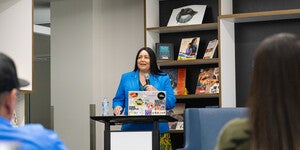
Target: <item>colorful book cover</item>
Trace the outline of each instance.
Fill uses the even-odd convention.
[[[209,68],[201,69],[199,74],[198,77],[197,83],[196,90],[195,94],[202,94],[215,93],[219,93],[219,68],[217,67],[215,68]]]
[[[181,43],[178,56],[177,60],[194,60],[196,59],[199,46],[200,41],[200,37],[194,37],[192,38],[183,38],[181,41]]]
[[[169,75],[170,79],[171,85],[173,89],[174,94],[177,95],[177,89],[178,75],[178,69],[161,69],[161,70]]]
[[[215,52],[218,44],[218,40],[216,39],[210,41],[209,42],[204,54],[203,59],[208,59],[213,58]]]
[[[172,43],[156,43],[156,50],[157,60],[174,60],[174,52],[173,47],[174,47]]]
[[[170,130],[184,130],[183,126],[184,122],[184,116],[183,116],[185,108],[185,103],[176,103],[176,105],[172,110],[168,110],[167,115],[169,115],[177,119],[179,121],[174,122],[170,122],[168,123],[169,125]]]
[[[170,77],[170,81],[175,95],[184,95],[186,80],[186,69],[184,68],[179,68],[177,69],[160,69],[164,72],[167,73]]]

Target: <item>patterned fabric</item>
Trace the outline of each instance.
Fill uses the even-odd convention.
[[[172,150],[172,145],[171,141],[170,134],[169,132],[165,132],[167,133],[160,134],[160,150]]]
[[[238,119],[234,119],[227,123],[221,131],[219,137],[215,150],[249,150],[250,148],[250,124],[248,119],[242,118],[244,119],[239,118]]]

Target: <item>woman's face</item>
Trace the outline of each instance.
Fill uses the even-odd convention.
[[[150,57],[147,51],[143,50],[139,53],[137,61],[138,67],[141,72],[149,72],[150,70]]]

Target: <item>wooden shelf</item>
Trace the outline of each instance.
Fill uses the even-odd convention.
[[[191,31],[208,30],[217,30],[218,28],[218,23],[207,23],[205,24],[190,25],[178,26],[171,26],[159,27],[155,27],[147,28],[146,30],[148,31],[160,33],[169,33],[184,32]]]
[[[170,130],[170,133],[184,133],[184,130]]]
[[[219,93],[215,93],[217,94],[196,94],[182,95],[176,95],[176,99],[194,99],[209,98],[218,98],[219,97]]]
[[[211,59],[204,59],[188,60],[177,60],[179,61],[175,60],[159,60],[157,61],[160,67],[161,66],[176,66],[193,65],[210,64],[217,64],[219,63],[219,59],[217,58],[213,58]]]
[[[288,10],[284,10],[268,11],[260,12],[244,13],[227,15],[223,15],[219,16],[219,20],[220,19],[236,23],[251,22],[267,21],[278,20],[291,19],[300,18],[300,9],[290,9]]]

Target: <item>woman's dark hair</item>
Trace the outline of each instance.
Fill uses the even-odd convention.
[[[154,74],[158,74],[163,75],[164,73],[158,68],[156,56],[154,52],[151,48],[147,47],[142,47],[137,53],[135,61],[135,66],[134,71],[137,71],[138,69],[137,61],[139,56],[140,52],[144,50],[149,54],[150,58],[150,73]]]
[[[287,33],[280,33],[264,39],[256,50],[254,56],[254,65],[249,96],[247,103],[249,110],[250,120],[252,129],[251,138],[253,149],[262,150],[292,150],[299,149],[300,145],[300,108],[299,110],[300,102],[300,39],[293,34]]]
[[[190,41],[190,45],[193,45],[195,41],[197,38],[193,38],[191,42]]]
[[[193,38],[191,42],[189,43],[189,47],[192,48],[192,53],[195,54],[196,50],[196,45],[194,45],[195,40],[197,40],[197,38]]]

